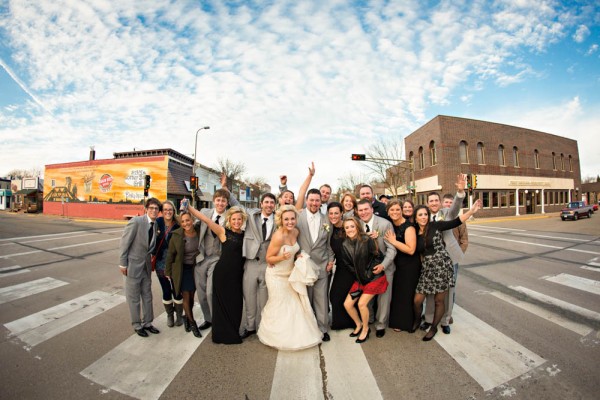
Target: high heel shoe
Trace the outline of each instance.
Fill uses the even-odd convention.
[[[410,333],[414,333],[419,328],[421,319],[419,318],[420,319],[415,319],[413,323],[412,327],[409,331]]]
[[[195,321],[191,321],[190,324],[190,328],[192,332],[195,337],[200,338],[202,337],[202,335]]]
[[[431,341],[433,339],[437,332],[437,328],[433,328],[433,326],[428,332],[422,339],[424,341]],[[431,333],[433,330],[433,336],[432,334],[429,338],[427,335],[429,335],[430,331]]]
[[[353,332],[349,334],[349,337],[358,337],[360,334],[362,330],[362,324],[361,326],[356,328]],[[356,331],[357,330],[359,331]]]
[[[190,322],[187,317],[187,316],[184,315],[183,318],[183,323],[185,332],[189,332],[191,331],[191,327]]]
[[[367,332],[367,334],[364,339],[357,338],[355,342],[361,344],[359,343],[364,343],[369,337],[371,331],[370,327]]]

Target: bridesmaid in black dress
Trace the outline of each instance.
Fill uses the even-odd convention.
[[[247,218],[246,214],[241,207],[232,207],[227,211],[225,229],[203,214],[198,212],[199,218],[214,232],[222,243],[221,256],[215,267],[213,275],[212,324],[212,339],[213,343],[232,344],[243,343],[239,333],[241,323],[243,304],[243,291],[242,287],[244,259],[242,252],[242,248],[244,233],[241,229]]]
[[[355,279],[349,267],[343,264],[343,259],[341,255],[342,244],[345,238],[344,230],[342,224],[343,208],[341,204],[337,202],[330,202],[327,207],[329,220],[333,230],[330,237],[330,245],[335,255],[336,263],[336,267],[330,290],[331,316],[331,328],[335,330],[354,328],[355,324],[344,307],[344,302]]]
[[[394,227],[394,232],[386,232],[385,238],[398,250],[394,261],[396,267],[394,275],[390,311],[389,326],[396,331],[411,331],[414,320],[414,296],[421,272],[421,264],[420,255],[416,252],[417,240],[416,232],[412,217],[414,207],[412,201],[401,203],[397,200],[391,200],[387,206],[387,211]]]

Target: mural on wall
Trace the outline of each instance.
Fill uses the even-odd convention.
[[[98,160],[91,165],[87,162],[83,165],[70,164],[66,166],[52,166],[45,169],[44,191],[45,195],[44,200],[51,202],[123,203],[139,203],[144,201],[145,176],[150,175],[152,179],[148,197],[166,198],[168,161],[168,157],[152,157],[151,160],[146,159],[119,160]]]

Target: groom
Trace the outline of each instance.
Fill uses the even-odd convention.
[[[331,226],[325,216],[320,212],[321,202],[321,194],[319,190],[312,188],[307,193],[305,209],[300,210],[297,226],[299,230],[298,242],[301,250],[303,250],[310,255],[311,260],[318,266],[318,278],[314,285],[308,287],[308,294],[311,304],[316,315],[318,326],[323,334],[322,341],[329,341],[330,337],[328,333],[329,322],[328,319],[328,275],[332,270],[334,262],[334,254],[329,243]]]

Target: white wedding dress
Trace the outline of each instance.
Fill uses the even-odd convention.
[[[308,298],[305,284],[294,283],[294,285],[290,284],[289,278],[294,268],[294,255],[299,251],[299,246],[296,242],[293,246],[285,245],[281,248],[279,254],[283,254],[284,248],[293,255],[290,259],[279,262],[273,267],[267,267],[265,277],[268,293],[268,300],[262,312],[261,320],[258,331],[258,338],[264,344],[282,350],[301,350],[321,344],[322,334],[318,327],[317,322]],[[307,283],[311,283],[309,277]],[[298,275],[296,270],[294,275]]]

